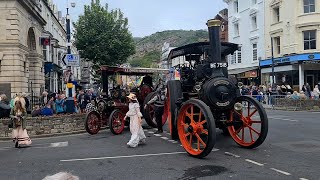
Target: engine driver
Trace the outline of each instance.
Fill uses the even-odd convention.
[[[158,131],[155,132],[155,134],[163,133],[162,116],[164,112],[164,103],[166,95],[166,90],[164,86],[164,85],[160,86],[159,86],[156,92],[157,92],[157,95],[148,102],[144,107],[144,109],[146,109],[148,105],[154,104],[155,110],[155,117],[157,125]]]

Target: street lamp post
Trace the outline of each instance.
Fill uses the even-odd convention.
[[[68,96],[66,104],[67,109],[66,110],[67,113],[71,113],[75,112],[75,105],[72,93],[73,85],[71,87],[70,84],[72,84],[72,78],[71,80],[72,75],[72,71],[71,66],[69,66],[66,68],[70,71],[69,74],[68,83],[67,87],[68,91]],[[71,27],[70,22],[69,7],[67,6],[66,24],[67,36],[67,54],[72,54],[71,49]],[[75,7],[75,3],[71,3],[71,7]],[[68,4],[69,6],[69,3]]]
[[[273,43],[273,39],[271,36],[271,52],[272,66],[272,91],[275,91],[275,79],[274,64],[274,48]]]

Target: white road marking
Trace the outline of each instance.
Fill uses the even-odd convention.
[[[145,129],[142,131],[146,132],[149,130]]]
[[[173,152],[169,153],[165,153],[151,154],[136,155],[122,156],[114,156],[106,157],[90,158],[76,159],[60,160],[62,162],[66,162],[83,161],[95,160],[112,159],[118,159],[125,158],[142,157],[158,156],[169,155],[184,154],[187,152]]]
[[[154,136],[155,136],[159,137],[163,135],[159,134],[154,134]]]
[[[147,131],[149,132],[148,133],[153,134],[155,133],[151,131]]]
[[[213,148],[212,151],[213,152],[219,151],[219,149],[215,148]]]
[[[166,133],[166,134],[171,135],[170,133]]]
[[[319,114],[320,112],[312,112],[310,113]]]
[[[226,155],[232,156],[238,158],[241,156],[228,152],[223,153]]]
[[[278,169],[272,168],[270,168],[270,169],[280,173],[288,176],[292,174],[289,173]]]
[[[182,146],[184,145],[180,144],[181,147],[184,147]]]
[[[175,141],[172,141],[172,143],[177,144],[179,142]]]
[[[64,147],[68,146],[68,142],[59,142],[55,143],[51,143],[49,147]]]
[[[285,121],[298,122],[298,120],[287,119],[283,118],[271,117],[268,118],[273,119]]]
[[[298,178],[301,180],[307,180],[309,179],[303,178]]]
[[[245,161],[246,161],[259,166],[264,166],[264,164],[259,163],[255,161],[249,159],[245,159]]]
[[[165,140],[168,140],[170,138],[164,137],[159,137]]]

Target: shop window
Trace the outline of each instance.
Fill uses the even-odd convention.
[[[307,31],[303,31],[304,41],[304,50],[316,49],[316,32],[318,31],[314,30],[311,30]]]
[[[257,29],[257,16],[253,16],[251,19],[252,28],[253,30]]]
[[[234,24],[235,35],[236,36],[234,37],[239,36],[239,24],[237,22],[236,24]]]
[[[274,37],[274,46],[276,50],[276,54],[280,54],[281,52],[281,42],[280,37]]]
[[[234,3],[234,7],[235,13],[238,13],[239,11],[239,5],[238,0],[236,0]]]
[[[310,13],[315,12],[315,0],[303,0],[304,12],[305,13]]]
[[[273,8],[273,13],[274,23],[280,22],[280,7],[278,6]]]
[[[241,53],[241,48],[240,46],[237,52],[237,55],[238,63],[241,63],[242,59],[241,60],[242,57],[242,53],[241,55],[242,51]]]
[[[257,44],[253,44],[252,46],[253,50],[253,61],[257,61]]]

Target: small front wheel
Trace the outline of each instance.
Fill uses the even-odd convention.
[[[228,124],[232,124],[228,128],[230,134],[233,139],[236,143],[242,147],[250,149],[257,147],[263,143],[267,136],[268,130],[268,119],[265,110],[259,102],[251,97],[247,96],[242,96],[237,99],[236,103],[239,103],[239,107],[242,107],[237,110],[232,110],[230,113],[230,119]]]
[[[122,133],[123,132],[125,123],[124,118],[125,115],[118,109],[115,109],[111,114],[109,117],[109,122],[110,130],[113,134],[117,135]]]

